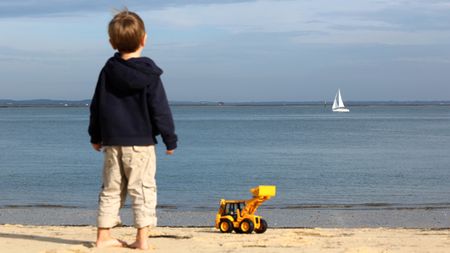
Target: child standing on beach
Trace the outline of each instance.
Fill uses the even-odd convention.
[[[141,53],[146,43],[147,37],[142,19],[135,13],[125,10],[115,15],[109,24],[108,30],[111,46],[118,52],[107,61],[100,74],[90,108],[90,117],[89,132],[93,148],[98,151],[103,150],[104,154],[103,177],[103,183],[99,198],[99,205],[97,223],[98,227],[96,247],[125,246],[141,249],[148,249],[148,228],[156,225],[156,184],[155,180],[156,162],[155,152],[156,136],[160,134],[167,149],[166,153],[171,155],[177,146],[177,138],[170,108],[160,77],[162,70],[149,58],[141,57]],[[131,198],[134,220],[134,225],[137,229],[136,241],[129,245],[111,236],[110,229],[120,223],[119,210],[123,205],[127,192]]]

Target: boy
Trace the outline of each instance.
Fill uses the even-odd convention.
[[[107,61],[100,74],[90,108],[90,117],[89,132],[93,148],[99,152],[103,147],[104,156],[103,179],[102,189],[99,196],[99,205],[97,223],[98,227],[96,247],[126,246],[125,242],[112,238],[109,230],[120,223],[119,210],[123,205],[127,193],[131,196],[134,219],[134,225],[137,229],[136,240],[129,247],[140,249],[148,249],[148,226],[156,226],[156,190],[155,173],[156,169],[155,152],[156,136],[160,133],[167,149],[166,153],[171,155],[177,146],[177,138],[171,113],[163,86],[160,77],[162,70],[149,58],[141,57],[141,53],[146,43],[147,37],[143,21],[137,14],[124,10],[115,15],[109,24],[108,31],[112,47],[119,52]]]

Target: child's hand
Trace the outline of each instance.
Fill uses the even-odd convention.
[[[166,150],[166,154],[168,155],[172,155],[174,152],[174,150]]]
[[[96,151],[100,152],[102,147],[102,145],[101,144],[93,143],[92,142],[92,146]]]

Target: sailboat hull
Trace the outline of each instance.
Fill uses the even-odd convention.
[[[334,111],[332,112],[349,112],[350,110],[346,108],[337,108],[332,110]]]

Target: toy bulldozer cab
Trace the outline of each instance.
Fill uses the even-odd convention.
[[[219,210],[216,216],[215,227],[219,229],[223,233],[229,233],[234,230],[237,233],[251,233],[254,231],[257,233],[264,233],[267,229],[268,226],[266,221],[260,216],[255,215],[257,208],[264,202],[272,197],[276,194],[276,186],[259,186],[250,190],[253,196],[253,198],[249,200],[229,200],[221,199]]]

